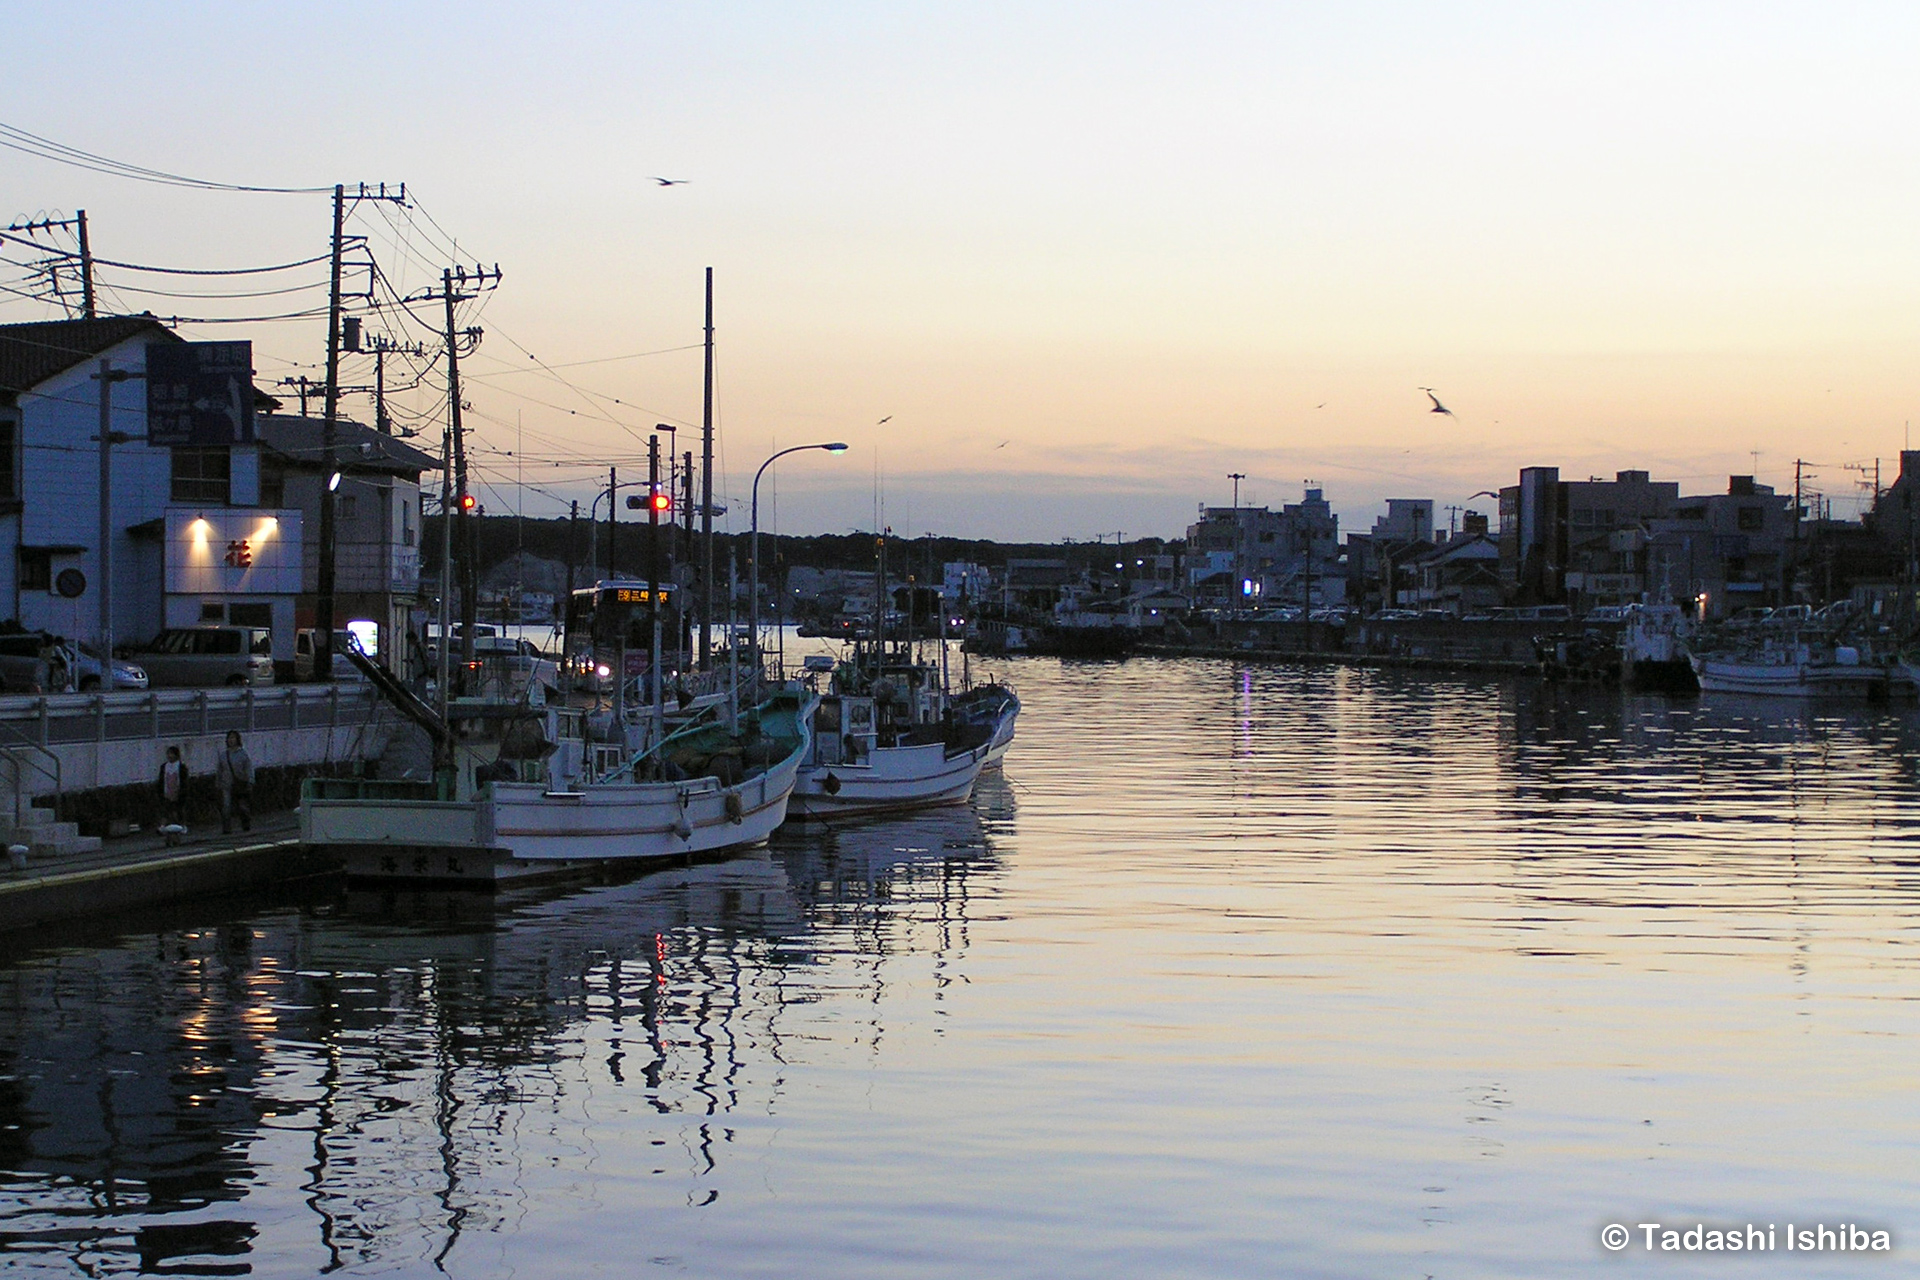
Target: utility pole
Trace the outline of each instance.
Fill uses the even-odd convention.
[[[13,222],[4,227],[5,231],[31,233],[57,228],[74,230],[81,270],[83,318],[91,320],[97,318],[94,274],[86,211],[81,208],[73,219],[56,219],[44,218],[38,221]],[[60,258],[71,258],[76,255],[55,249],[56,258],[45,264],[55,296],[60,297],[57,270]]]
[[[93,260],[91,253],[86,210],[81,209],[76,212],[77,237],[82,269],[83,307],[84,318],[91,320],[97,318]],[[103,661],[110,660],[110,654],[103,653]]]
[[[713,270],[709,266],[705,276],[705,361],[702,432],[701,520],[704,562],[700,588],[700,659],[703,670],[711,663],[712,594],[715,571],[715,562],[712,526],[713,504],[713,397],[714,375]]]
[[[114,638],[112,610],[112,570],[111,447],[114,442],[114,434],[111,429],[111,384],[136,376],[129,371],[112,369],[110,360],[101,358],[94,378],[99,381],[98,424],[99,554],[97,596],[99,613],[98,640],[104,670],[110,671]],[[103,678],[102,691],[111,690],[112,679]]]
[[[1806,462],[1795,458],[1795,480],[1792,534],[1792,556],[1786,579],[1783,603],[1792,603],[1801,556],[1801,530],[1803,491],[1803,473]]]
[[[339,367],[342,344],[342,276],[345,245],[344,226],[347,198],[344,184],[336,184],[333,197],[327,349],[322,438],[322,480],[313,659],[315,678],[323,682],[331,680],[334,629],[337,546],[336,476],[338,472],[337,427],[339,399]],[[389,196],[383,183],[376,194],[361,183],[353,202],[368,199],[404,202],[404,186]],[[306,385],[302,379],[302,416],[306,414]]]
[[[616,567],[617,501],[617,468],[610,466],[608,495],[609,507],[609,528],[607,554],[607,578],[611,580],[619,578]]]
[[[497,263],[490,269],[479,265],[470,274],[463,266],[443,270],[441,288],[420,290],[401,301],[405,303],[443,301],[445,308],[445,342],[448,365],[449,411],[448,421],[456,497],[447,519],[458,522],[463,594],[461,614],[463,633],[463,663],[473,662],[477,596],[477,540],[472,521],[473,500],[469,491],[459,381],[459,344],[463,338],[477,342],[481,335],[479,328],[456,329],[455,306],[483,289],[497,287],[502,277]]]
[[[647,499],[649,527],[648,562],[648,608],[651,643],[649,659],[649,675],[652,686],[651,703],[653,741],[657,744],[661,739],[663,727],[663,686],[661,668],[661,643],[662,637],[659,601],[661,574],[659,508],[656,497],[659,491],[660,471],[660,455],[658,434],[648,436],[649,480]]]
[[[331,246],[328,339],[322,442],[322,485],[320,514],[317,596],[314,638],[314,678],[322,682],[330,681],[335,605],[337,529],[336,524],[336,427],[341,337],[341,279],[345,200],[343,183],[334,188]],[[303,417],[306,409],[303,385]]]

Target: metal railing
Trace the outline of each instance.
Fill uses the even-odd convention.
[[[375,713],[379,700],[371,686],[331,684],[13,696],[0,696],[0,746],[11,744],[43,748],[72,743],[206,735],[231,729],[243,731],[326,728],[363,723]]]

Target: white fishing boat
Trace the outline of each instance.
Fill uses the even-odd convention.
[[[957,719],[987,729],[991,735],[984,768],[999,768],[1015,736],[1015,723],[1021,708],[1021,702],[1011,686],[995,681],[968,690],[950,698],[949,703]]]
[[[938,668],[897,658],[884,664],[878,674],[857,655],[835,671],[829,692],[821,696],[812,716],[812,741],[797,776],[790,808],[795,818],[824,820],[960,803],[968,799],[990,752],[993,730],[957,718],[948,708]]]
[[[449,706],[449,723],[435,728],[417,706],[408,712],[439,738],[436,765],[429,777],[389,779],[309,779],[302,792],[302,842],[337,852],[351,880],[477,885],[580,873],[607,863],[641,863],[715,854],[760,843],[785,819],[797,771],[811,751],[811,696],[783,691],[741,716],[735,728],[714,717],[671,733],[655,746],[633,753],[625,743],[596,740],[583,708],[480,703]]]
[[[1796,698],[1841,698],[1881,700],[1913,689],[1907,675],[1894,664],[1872,660],[1850,645],[1818,646],[1803,640],[1770,643],[1738,653],[1697,655],[1692,659],[1702,692]]]

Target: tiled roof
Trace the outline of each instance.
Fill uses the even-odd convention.
[[[401,439],[347,419],[336,420],[336,454],[348,471],[378,471],[413,476],[440,467],[439,459],[416,448]],[[268,414],[256,418],[256,436],[260,443],[295,468],[320,468],[325,424],[320,418]]]
[[[141,315],[0,325],[0,396],[12,396],[27,392],[48,379],[147,330],[155,339],[180,340],[152,315]]]

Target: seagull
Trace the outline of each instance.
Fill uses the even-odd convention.
[[[672,179],[658,176],[654,176],[652,180],[664,187],[674,185],[686,185],[690,180]]]
[[[1432,402],[1431,413],[1444,414],[1448,416],[1454,416],[1451,410],[1445,407],[1438,399],[1431,387],[1418,388],[1427,394]]]
[[[1010,442],[1010,440],[1003,440],[1000,444],[995,446],[995,450],[1005,448]]]
[[[879,420],[875,425],[883,425],[891,420],[893,415],[889,415]]]

